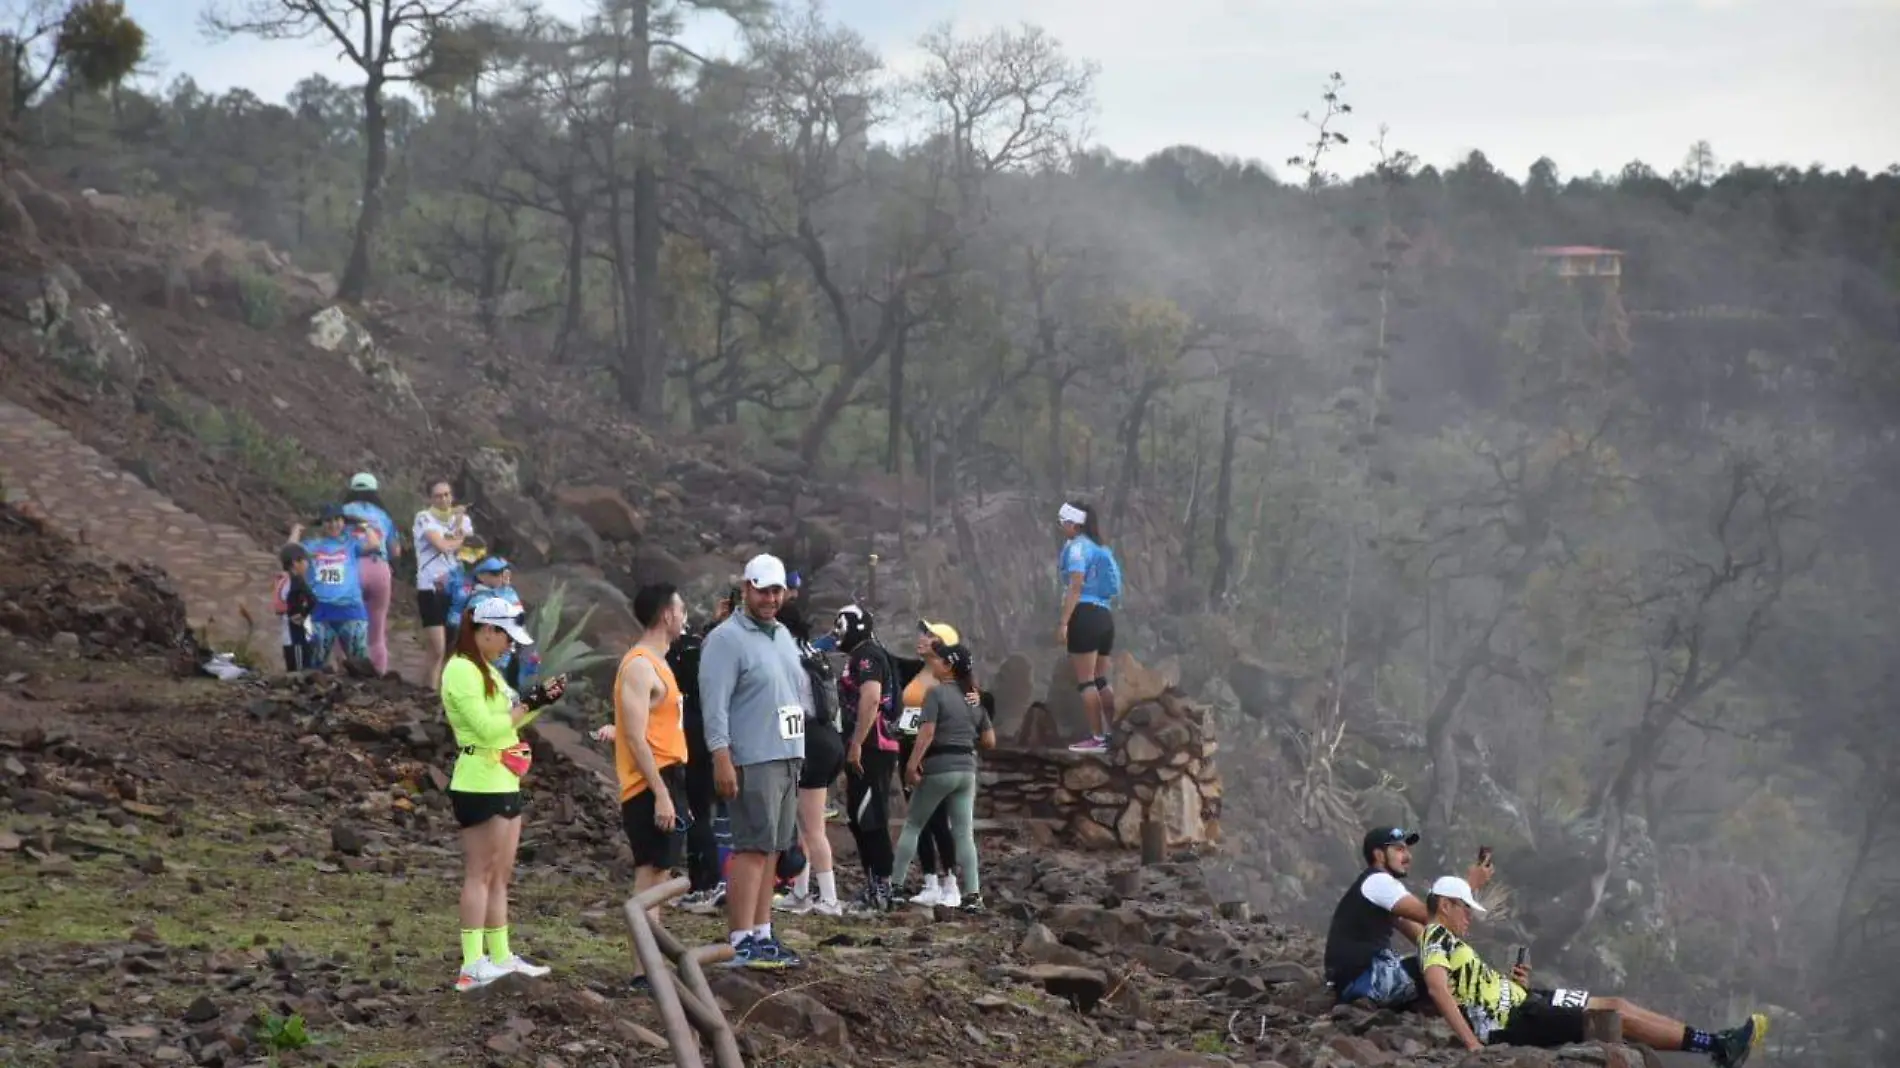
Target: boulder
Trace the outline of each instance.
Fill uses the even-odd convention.
[[[25,317],[41,338],[42,354],[83,380],[96,383],[116,383],[129,389],[144,377],[147,359],[145,347],[127,328],[111,305],[91,299],[74,272],[59,264],[39,279],[38,292],[28,297]]]
[[[367,377],[383,390],[404,398],[415,399],[413,387],[405,373],[398,367],[392,354],[378,344],[368,328],[353,318],[339,306],[330,305],[312,315],[307,336],[311,346],[345,356],[354,370]]]
[[[636,542],[645,536],[645,519],[618,491],[608,487],[591,485],[563,486],[554,492],[555,503],[584,523],[600,538],[609,541]]]

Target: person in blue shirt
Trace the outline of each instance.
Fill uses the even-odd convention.
[[[1056,639],[1069,653],[1091,733],[1089,737],[1068,747],[1075,752],[1106,752],[1109,748],[1110,722],[1116,710],[1115,697],[1108,677],[1115,635],[1112,605],[1121,592],[1121,571],[1112,551],[1102,542],[1093,505],[1064,502],[1057,515],[1066,539],[1059,558],[1059,575],[1062,582],[1062,610]]]
[[[461,611],[472,609],[486,600],[498,598],[526,611],[517,590],[513,587],[511,566],[506,559],[498,556],[487,556],[473,567],[473,583],[457,591],[459,598],[451,607],[459,620]],[[530,689],[538,676],[539,654],[532,646],[507,652],[493,661],[507,682],[520,693]]]
[[[292,526],[289,541],[301,543],[309,556],[308,582],[318,604],[310,615],[312,668],[323,667],[333,646],[341,644],[346,658],[368,660],[368,613],[364,601],[360,567],[364,551],[382,549],[382,532],[366,524],[359,534],[349,531],[343,507],[332,504],[322,510],[318,535],[304,539],[302,523]]]
[[[342,508],[353,536],[362,541],[362,532],[373,527],[382,535],[379,548],[364,547],[359,568],[363,596],[367,613],[368,657],[379,675],[388,670],[387,620],[392,594],[391,562],[401,556],[402,543],[399,530],[380,500],[378,479],[372,474],[364,472],[351,477],[349,494]]]

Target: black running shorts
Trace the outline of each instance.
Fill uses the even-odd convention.
[[[670,871],[681,864],[685,834],[660,830],[655,823],[655,793],[649,786],[622,803],[622,825],[637,866]],[[660,770],[662,788],[667,790],[677,819],[690,819],[690,810],[685,791],[685,765],[674,764]]]
[[[420,624],[423,628],[436,627],[445,627],[451,600],[445,593],[431,589],[417,589],[416,600]]]
[[[1067,651],[1071,654],[1094,653],[1105,656],[1112,654],[1115,636],[1115,626],[1112,612],[1106,607],[1090,603],[1081,603],[1076,606],[1070,618],[1067,635]]]
[[[1585,1017],[1590,995],[1584,990],[1531,990],[1528,999],[1511,1012],[1508,1026],[1489,1035],[1487,1042],[1491,1044],[1551,1048],[1585,1041]]]
[[[845,745],[842,735],[827,722],[808,719],[806,723],[805,756],[801,767],[798,788],[804,790],[828,788],[842,771],[845,757]]]
[[[515,818],[522,815],[524,807],[523,797],[519,790],[502,793],[486,793],[450,790],[449,794],[453,813],[459,826],[465,829],[477,826],[493,818]]]

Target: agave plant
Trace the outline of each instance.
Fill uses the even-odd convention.
[[[576,679],[589,668],[610,661],[612,657],[597,651],[581,637],[595,610],[590,606],[572,626],[564,626],[566,583],[553,583],[544,600],[534,610],[529,621],[528,631],[535,636],[540,658],[540,677],[545,679],[565,673]]]

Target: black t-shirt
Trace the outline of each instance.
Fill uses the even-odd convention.
[[[704,727],[699,698],[698,672],[702,643],[700,636],[688,631],[673,643],[666,656],[667,665],[673,670],[681,696],[683,718],[690,742],[696,739],[703,745]]]
[[[1401,882],[1382,870],[1368,869],[1355,880],[1342,896],[1332,916],[1325,949],[1324,966],[1326,981],[1341,990],[1366,971],[1379,951],[1390,948],[1395,926],[1391,907],[1407,892]],[[1376,879],[1374,887],[1366,885]]]
[[[889,653],[875,639],[864,641],[847,654],[844,668],[838,679],[838,690],[841,718],[847,738],[855,731],[861,690],[865,683],[876,681],[882,686],[879,708],[881,716],[889,718],[899,697],[892,660]]]

